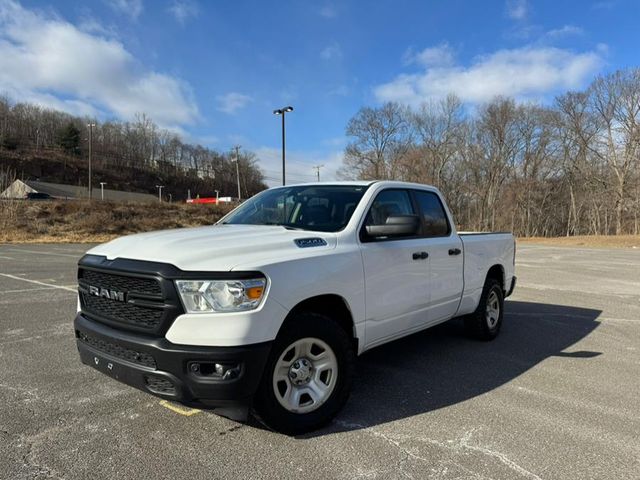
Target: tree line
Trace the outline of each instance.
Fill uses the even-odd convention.
[[[344,152],[344,162],[340,174],[344,178],[401,180],[432,184],[443,192],[461,228],[477,230],[510,230],[521,236],[545,236],[640,233],[640,68],[623,70],[597,77],[585,90],[566,92],[548,105],[499,97],[477,107],[466,106],[454,95],[413,108],[394,103],[387,103],[379,107],[364,107],[348,122],[346,133],[351,139]]]
[[[136,171],[149,172],[161,179],[186,178],[181,184],[189,185],[190,181],[207,195],[212,195],[214,190],[219,190],[221,196],[237,196],[237,180],[235,159],[236,151],[220,152],[200,145],[184,142],[177,133],[159,127],[145,114],[137,115],[133,121],[127,122],[111,121],[97,122],[93,119],[80,117],[28,103],[12,103],[7,97],[0,97],[0,150],[37,153],[44,156],[52,151],[74,158],[87,158],[89,147],[89,124],[94,124],[92,131],[92,156],[94,168],[134,176]],[[263,175],[257,165],[257,157],[251,152],[239,150],[239,166],[242,196],[246,198],[266,188]],[[147,191],[155,192],[155,185],[148,185]],[[204,192],[202,185],[208,186]]]

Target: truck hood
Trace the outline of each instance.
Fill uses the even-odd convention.
[[[258,265],[298,256],[303,257],[313,253],[335,248],[336,244],[336,235],[331,233],[296,230],[288,230],[280,226],[240,225],[215,225],[211,226],[158,231],[122,237],[88,250],[88,254],[105,256],[109,259],[123,258],[168,263],[187,271],[229,271],[239,264],[251,264]],[[328,245],[301,248],[296,244],[295,239],[322,238]]]

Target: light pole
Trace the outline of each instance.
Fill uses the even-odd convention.
[[[237,179],[238,201],[239,203],[241,200],[241,190],[240,186],[239,165],[239,149],[242,147],[238,145],[237,144],[234,148],[236,153],[235,157],[236,158],[231,161],[236,163]]]
[[[104,201],[104,185],[106,185],[106,182],[100,182],[101,190],[101,200]]]
[[[219,190],[214,190],[216,195],[216,206],[219,202]]]
[[[92,200],[92,157],[93,129],[96,125],[95,123],[90,123],[86,125],[89,127],[89,149],[88,160],[89,164],[88,173],[88,183],[89,199]]]
[[[162,202],[162,189],[165,187],[162,185],[156,185],[156,187],[158,190],[158,194],[159,202]]]
[[[293,106],[288,106],[275,110],[272,112],[276,115],[282,115],[282,182],[283,186],[286,185],[285,168],[285,114],[293,111]]]
[[[317,181],[320,182],[320,169],[324,167],[324,164],[320,164],[322,165],[318,165],[311,167],[316,170],[317,177]]]

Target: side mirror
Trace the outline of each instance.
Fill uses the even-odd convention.
[[[418,231],[419,227],[419,217],[416,215],[396,215],[388,217],[385,224],[381,225],[372,225],[366,226],[366,231],[369,237],[377,238],[382,237],[398,237],[415,235]]]

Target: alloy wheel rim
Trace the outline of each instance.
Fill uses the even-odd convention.
[[[491,330],[497,326],[500,314],[500,304],[498,295],[493,289],[489,295],[487,301],[485,315],[486,320],[489,327]]]
[[[296,341],[289,345],[283,352],[276,363],[273,374],[273,389],[278,402],[287,410],[294,413],[307,413],[317,409],[328,400],[335,388],[338,375],[338,362],[335,354],[326,342],[316,338],[307,337]]]

